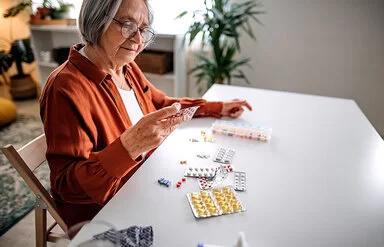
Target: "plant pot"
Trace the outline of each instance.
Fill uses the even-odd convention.
[[[11,93],[14,99],[20,99],[36,97],[37,93],[37,87],[35,82],[31,77],[30,75],[17,75],[11,77]]]
[[[36,13],[35,15],[30,15],[30,19],[31,21],[40,20],[42,19],[42,17],[40,13]]]
[[[38,15],[40,15],[44,20],[44,17],[49,16],[50,16],[50,15],[53,11],[53,9],[52,8],[40,7],[38,8],[37,9]]]
[[[6,83],[3,83],[0,79],[0,98],[3,98],[11,100],[12,98],[10,91],[10,85]]]

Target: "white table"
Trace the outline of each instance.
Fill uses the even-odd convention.
[[[154,242],[156,247],[181,246],[196,246],[198,242],[228,246],[236,242],[237,232],[244,231],[250,247],[272,247],[345,246],[384,246],[384,142],[353,100],[280,92],[239,87],[214,85],[204,96],[209,100],[228,100],[234,98],[246,98],[254,108],[253,112],[245,111],[241,119],[235,120],[273,128],[272,139],[267,143],[223,136],[215,136],[215,143],[189,142],[189,138],[201,138],[200,131],[209,129],[215,118],[195,119],[180,126],[157,150],[94,219],[108,221],[119,229],[126,228],[133,225],[146,226],[151,225],[154,230]],[[199,153],[208,153],[212,156],[219,146],[234,148],[236,152],[232,165],[238,170],[247,172],[247,191],[237,193],[247,208],[247,212],[204,219],[195,219],[186,198],[186,193],[199,190],[197,182],[191,178],[179,189],[174,186],[184,174],[185,166],[179,164],[180,160],[187,160],[189,165],[201,165],[203,161],[195,156]],[[90,237],[97,232],[97,226],[84,227],[72,243],[74,245]],[[174,182],[170,189],[160,185],[156,182],[162,176]],[[217,164],[208,159],[207,164]]]

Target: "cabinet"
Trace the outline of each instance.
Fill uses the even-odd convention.
[[[52,51],[56,48],[69,47],[81,41],[79,29],[75,26],[54,26],[50,25],[44,26],[34,26],[30,26],[32,41],[32,45],[35,56],[37,60],[38,71],[41,83],[41,88],[43,88],[49,75],[59,65],[53,60]],[[187,96],[187,80],[186,57],[186,52],[184,47],[182,47],[182,35],[170,34],[157,34],[155,41],[150,46],[145,49],[152,50],[169,52],[173,52],[173,71],[164,75],[145,73],[146,76],[153,85],[164,92],[169,96],[176,97],[182,97]]]

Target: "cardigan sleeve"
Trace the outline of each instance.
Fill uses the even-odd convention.
[[[138,160],[133,160],[123,146],[119,137],[118,137],[105,147],[99,150],[95,145],[97,134],[90,134],[89,126],[93,120],[84,101],[84,92],[63,88],[57,89],[52,84],[50,88],[45,90],[40,100],[41,108],[41,116],[43,121],[47,144],[47,158],[51,171],[51,186],[55,195],[65,202],[81,204],[84,203],[97,203],[103,205],[116,193],[121,186],[121,181],[124,176],[132,170],[142,161],[141,155]]]

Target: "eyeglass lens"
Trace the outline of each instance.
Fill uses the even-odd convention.
[[[129,22],[127,22],[122,25],[122,33],[125,38],[131,38],[136,35],[136,32],[139,31],[141,36],[144,41],[144,43],[151,41],[154,35],[153,31],[149,28],[139,29],[138,27],[135,23]]]

